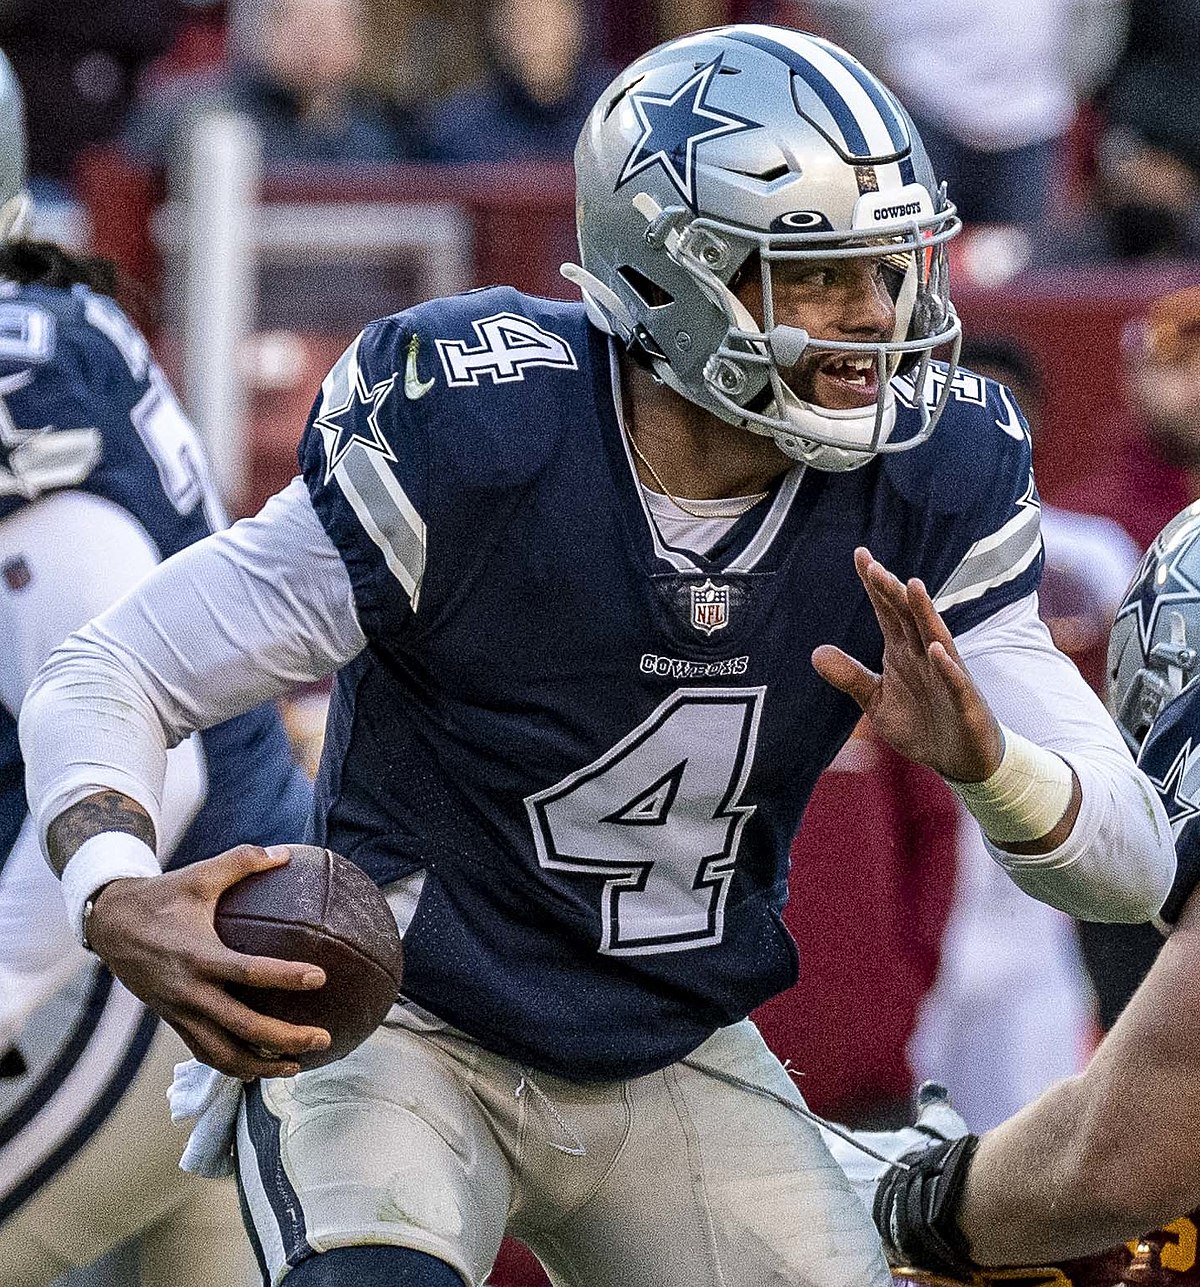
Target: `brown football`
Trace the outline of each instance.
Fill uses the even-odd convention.
[[[256,1011],[293,1023],[323,1027],[331,1033],[331,1048],[297,1057],[302,1069],[315,1068],[343,1057],[366,1039],[382,1023],[400,988],[403,960],[401,941],[392,913],[377,886],[359,867],[329,849],[291,844],[288,864],[248,876],[225,891],[216,906],[215,927],[224,944],[239,952],[305,962],[319,966],[327,973],[325,986],[309,992],[230,986],[229,991]]]

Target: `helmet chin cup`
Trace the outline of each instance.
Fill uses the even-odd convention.
[[[895,395],[890,387],[885,387],[881,398],[866,408],[831,409],[801,400],[784,384],[780,392],[769,411],[773,413],[771,425],[745,422],[745,427],[756,433],[771,437],[786,456],[811,467],[830,472],[848,472],[868,464],[887,442],[895,426],[897,411]]]

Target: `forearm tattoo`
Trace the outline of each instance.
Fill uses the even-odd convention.
[[[105,790],[87,797],[64,811],[50,825],[47,835],[47,847],[51,865],[60,876],[70,858],[87,839],[106,831],[126,832],[145,842],[153,851],[156,847],[156,836],[153,822],[143,808],[128,796],[114,790]]]

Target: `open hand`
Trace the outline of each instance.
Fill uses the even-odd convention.
[[[287,849],[241,845],[218,856],[157,877],[119,879],[102,888],[88,921],[89,942],[123,984],[176,1029],[197,1059],[242,1080],[295,1075],[300,1067],[291,1056],[330,1046],[330,1036],[324,1029],[294,1025],[262,1015],[230,996],[224,984],[297,990],[315,989],[324,985],[325,973],[314,965],[235,953],[221,942],[213,926],[216,903],[225,889],[252,874],[287,862]]]
[[[874,558],[865,547],[857,548],[854,555],[856,569],[874,608],[884,639],[882,670],[877,674],[832,644],[816,647],[811,658],[820,676],[857,701],[878,735],[900,753],[950,779],[964,782],[983,781],[997,769],[1004,750],[998,724],[960,659],[951,636],[920,579],[903,583]]]

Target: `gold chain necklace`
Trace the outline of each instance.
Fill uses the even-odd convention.
[[[641,463],[645,465],[660,490],[672,504],[688,516],[703,520],[741,517],[766,496],[766,492],[730,500],[727,507],[698,511],[670,492],[653,465],[640,448],[631,432],[628,436],[634,452]]]

